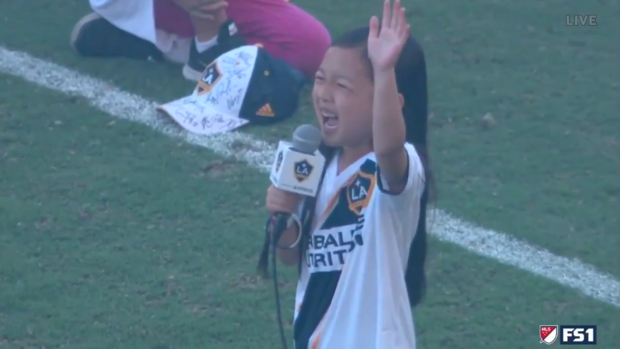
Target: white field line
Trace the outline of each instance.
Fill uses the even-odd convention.
[[[166,135],[209,149],[224,157],[234,157],[247,163],[262,172],[268,172],[271,164],[275,146],[246,134],[236,132],[207,137],[189,134],[156,113],[155,108],[157,103],[145,99],[137,95],[123,91],[105,82],[49,62],[35,58],[23,52],[12,51],[0,46],[0,72],[18,77],[40,86],[69,95],[82,97],[92,106],[116,118],[140,123]],[[594,267],[574,259],[557,256],[544,249],[527,244],[506,234],[482,228],[453,217],[447,212],[438,210],[432,216],[432,229],[431,234],[441,241],[451,242],[469,251],[521,269],[579,291],[592,298],[620,307],[620,284],[613,276],[597,271]]]

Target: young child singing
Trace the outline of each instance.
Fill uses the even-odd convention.
[[[372,16],[369,26],[351,31],[332,43],[316,74],[312,95],[317,119],[321,127],[323,143],[321,149],[328,162],[317,199],[305,198],[270,187],[267,192],[266,207],[272,213],[281,212],[301,216],[302,227],[292,222],[278,243],[278,258],[288,265],[298,265],[300,272],[296,295],[294,331],[295,348],[414,349],[416,345],[412,308],[420,302],[425,288],[426,230],[426,208],[430,178],[427,149],[427,90],[425,58],[420,45],[409,36],[409,27],[399,0],[385,0],[381,22]]]

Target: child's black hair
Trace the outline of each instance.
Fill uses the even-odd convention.
[[[428,110],[428,101],[426,67],[424,53],[418,42],[410,36],[402,51],[395,68],[398,91],[404,98],[403,114],[406,128],[406,140],[414,146],[423,164],[425,175],[425,186],[421,199],[418,226],[417,224],[415,237],[410,247],[405,278],[409,299],[411,307],[415,307],[423,298],[426,288],[425,265],[427,250],[426,211],[429,194],[433,179],[429,166],[427,132]],[[346,33],[332,43],[332,47],[360,49],[364,58],[368,60],[369,73],[372,78],[372,67],[368,59],[367,42],[369,34],[369,27],[362,27]],[[300,250],[300,259],[299,268],[305,261],[305,254],[310,232],[312,219],[316,202],[314,198],[306,199],[304,210],[304,226],[302,230],[302,240],[299,246]],[[337,149],[322,144],[320,149],[328,164],[333,158]]]

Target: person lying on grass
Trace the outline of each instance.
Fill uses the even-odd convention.
[[[277,243],[279,259],[285,264],[298,266],[300,274],[297,287],[294,328],[295,348],[413,349],[417,346],[411,309],[421,301],[425,289],[426,231],[426,212],[431,174],[428,164],[427,139],[427,83],[424,53],[418,42],[410,37],[404,9],[398,0],[392,6],[388,0],[384,4],[382,21],[372,16],[370,26],[350,31],[331,44],[316,74],[312,94],[316,116],[321,128],[323,144],[320,148],[327,161],[317,199],[301,197],[270,186],[267,191],[266,206],[270,213],[288,213],[296,216]],[[300,216],[303,223],[298,227],[295,222]]]
[[[321,22],[295,5],[284,0],[89,0],[94,12],[83,17],[75,26],[71,35],[71,45],[76,52],[85,57],[121,57],[161,61],[166,60],[184,64],[183,76],[193,82],[199,79],[205,67],[223,53],[246,44],[261,46],[274,57],[281,59],[308,77],[313,77],[331,41],[330,34]]]

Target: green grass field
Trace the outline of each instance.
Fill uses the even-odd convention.
[[[239,348],[260,349],[279,348],[271,282],[255,277],[255,264],[262,241],[265,212],[263,204],[268,177],[242,162],[161,134],[143,125],[116,119],[90,105],[88,100],[60,93],[21,79],[16,72],[0,72],[0,348],[130,349]],[[432,159],[438,179],[438,207],[467,221],[511,236],[560,256],[577,259],[618,281],[619,206],[618,30],[620,5],[611,1],[515,2],[487,0],[432,2],[404,0],[412,23],[412,32],[426,47],[431,89]],[[433,238],[430,242],[428,297],[414,313],[420,348],[539,348],[538,326],[542,324],[598,324],[598,348],[620,347],[618,308],[547,279]],[[181,78],[180,67],[122,60],[85,60],[75,56],[68,47],[70,28],[88,9],[86,1],[4,1],[0,6],[0,47],[21,51],[94,77],[151,100],[168,101],[189,92],[193,87]],[[297,3],[323,20],[334,34],[365,23],[382,5],[376,0],[343,1],[301,0]],[[271,143],[289,136],[296,126],[313,119],[307,102],[296,117],[274,128],[250,127],[242,131]],[[282,277],[284,315],[291,315],[296,274],[289,269]],[[566,27],[566,14],[597,14],[597,27]],[[480,125],[485,114],[491,114],[497,123],[488,129]]]

